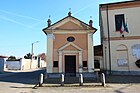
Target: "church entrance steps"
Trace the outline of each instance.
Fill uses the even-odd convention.
[[[79,84],[79,77],[65,77],[64,82],[64,84]],[[59,78],[47,78],[45,81],[46,84],[61,84],[61,79]],[[91,77],[85,77],[84,79],[83,77],[84,83],[97,83],[100,81],[95,78]]]

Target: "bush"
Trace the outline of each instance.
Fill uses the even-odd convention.
[[[25,55],[24,58],[27,59],[31,59],[32,58],[32,54],[29,53]]]
[[[16,57],[15,56],[11,56],[5,61],[20,61],[20,59],[16,59]]]
[[[136,66],[138,66],[140,69],[140,59],[135,62]]]

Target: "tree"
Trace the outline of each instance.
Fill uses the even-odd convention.
[[[17,60],[15,56],[11,56],[6,60],[9,61],[14,61],[18,60],[18,58]]]
[[[27,59],[31,59],[32,57],[33,56],[29,53],[25,55],[24,58]]]

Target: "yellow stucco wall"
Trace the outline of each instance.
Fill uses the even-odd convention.
[[[83,54],[82,52],[83,56],[82,58],[84,58],[82,59],[86,61],[87,59],[87,34],[53,34],[55,35],[54,44],[54,50],[53,54],[54,52],[54,57],[53,57],[56,62],[58,59],[58,49],[67,44],[68,43],[67,39],[69,36],[73,36],[75,39],[75,41],[73,43],[79,47],[83,49]],[[64,49],[66,50],[76,50],[76,48],[72,46],[68,46],[68,47]]]
[[[82,59],[83,61],[87,61],[88,60],[87,58],[88,54],[87,56],[88,52],[87,54],[88,50],[87,52],[88,45],[87,47],[88,43],[87,45],[87,34],[54,34],[55,38],[53,42],[54,45],[53,50],[53,56],[54,54],[53,59],[55,61],[59,61],[59,58],[58,49],[64,46],[68,43],[67,39],[69,36],[73,36],[75,39],[75,41],[73,43],[82,49]],[[62,65],[62,71],[65,72],[65,64],[64,66],[65,62],[65,58],[64,60],[65,55],[76,55],[76,72],[78,72],[79,68],[79,61],[78,57],[79,59],[79,54],[77,53],[63,53],[63,58],[62,63],[63,67]],[[78,52],[78,49],[71,45],[67,47],[63,50],[70,50],[72,51],[77,50]],[[57,68],[53,68],[53,72],[57,72],[60,70]]]

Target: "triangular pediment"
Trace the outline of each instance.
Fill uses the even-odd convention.
[[[59,51],[68,50],[75,50],[82,51],[82,48],[81,48],[73,43],[71,42],[70,42],[65,45],[59,48]]]
[[[64,24],[58,27],[55,28],[58,29],[72,29],[70,30],[75,29],[80,29],[78,30],[86,29],[77,23],[71,22],[73,21],[69,21]]]
[[[92,27],[87,24],[72,16],[68,16],[59,21],[51,25],[51,26],[44,29],[42,30],[64,30],[68,29],[73,30],[95,30],[96,32],[97,29],[93,27]]]
[[[74,50],[78,51],[80,50],[75,47],[71,45],[68,46],[62,50]]]

